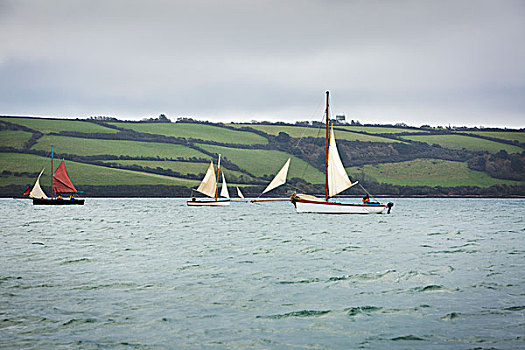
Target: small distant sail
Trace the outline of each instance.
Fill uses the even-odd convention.
[[[287,174],[291,159],[289,158],[282,168],[281,169],[270,183],[262,193],[263,194],[282,185],[286,183]]]
[[[347,174],[338,152],[332,126],[330,137],[328,159],[328,189],[329,197],[332,197],[345,190],[357,184],[358,182],[352,183]]]
[[[67,172],[65,165],[65,161],[63,159],[59,166],[55,172],[53,176],[52,185],[52,191],[56,193],[73,193],[77,191],[70,179]]]
[[[29,187],[22,193],[22,196],[28,196],[30,194],[31,190],[31,186],[27,186]]]
[[[213,162],[210,162],[210,165],[205,176],[197,189],[197,191],[209,197],[215,197],[215,193],[217,184],[217,182],[214,169]]]
[[[236,187],[237,191],[237,194],[239,198],[245,199],[245,198],[243,194],[239,188],[240,187]]]
[[[44,192],[41,187],[39,182],[40,178],[43,173],[45,169],[43,169],[38,176],[34,186],[33,187],[33,188],[29,195],[30,198],[44,199],[48,199],[47,195]]]
[[[230,198],[226,182],[224,173],[222,173],[223,180],[220,195],[222,197],[230,199]]]

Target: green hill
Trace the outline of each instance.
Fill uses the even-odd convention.
[[[223,143],[231,143],[251,145],[254,144],[267,144],[268,140],[260,135],[227,129],[222,127],[202,124],[188,123],[130,123],[120,122],[118,123],[108,123],[117,127],[132,130],[139,132],[191,139],[198,139]]]
[[[48,185],[50,169],[49,154],[52,145],[58,158],[66,155],[68,170],[73,181],[79,187],[85,186],[95,195],[110,193],[117,195],[136,187],[135,195],[161,195],[172,187],[171,195],[188,195],[189,188],[197,187],[211,160],[216,165],[219,152],[223,157],[222,167],[230,185],[243,186],[245,194],[257,195],[290,157],[291,161],[287,185],[272,191],[276,195],[283,195],[288,191],[322,192],[324,184],[325,129],[310,126],[274,124],[219,124],[192,122],[163,123],[157,122],[118,122],[114,120],[72,120],[19,117],[0,117],[0,195],[12,195],[26,184],[33,183],[40,169],[47,168],[41,182]],[[461,188],[460,193],[475,194],[524,194],[525,166],[525,132],[504,130],[499,131],[426,129],[379,126],[341,125],[334,126],[342,160],[348,166],[347,171],[362,182],[368,189],[377,194],[446,194],[451,192],[446,188]]]
[[[73,120],[53,119],[33,118],[11,117],[0,117],[0,121],[3,121],[27,127],[33,130],[45,133],[68,131],[73,131],[85,133],[114,133],[118,130],[108,128],[91,122]]]
[[[455,149],[460,149],[464,148],[468,150],[479,151],[497,152],[501,150],[504,150],[509,153],[519,153],[523,151],[521,147],[483,139],[461,135],[454,134],[446,135],[432,135],[420,135],[402,136],[402,138],[414,141],[424,142],[431,145],[433,144],[437,144],[443,147]]]
[[[99,186],[106,185],[170,185],[193,186],[198,185],[199,181],[184,179],[122,169],[114,169],[106,167],[89,164],[78,163],[73,161],[66,161],[67,170],[74,184],[78,186],[87,185]],[[45,169],[44,173],[40,180],[43,187],[51,183],[49,177],[51,164],[49,158],[30,154],[10,153],[0,153],[0,169],[8,169],[13,173],[34,173],[30,176],[0,176],[0,186],[12,184],[22,185],[29,184],[34,184],[36,177],[41,170]],[[55,160],[55,167],[59,165],[59,160]]]
[[[309,137],[325,137],[325,130],[311,127],[291,126],[276,125],[248,124],[228,124],[234,128],[249,127],[266,133],[272,135],[277,135],[281,132],[285,132],[292,137],[296,138]],[[398,142],[403,142],[378,136],[377,136],[351,132],[344,132],[347,128],[341,128],[337,125],[336,129],[344,129],[343,131],[337,131],[337,139],[351,141],[374,142],[383,142],[387,143]]]
[[[23,148],[24,144],[32,137],[32,133],[20,130],[0,130],[0,145],[2,145],[19,149]]]
[[[300,177],[309,182],[314,183],[322,183],[324,180],[324,175],[318,170],[310,166],[304,161],[294,156],[281,151],[271,150],[243,149],[232,148],[210,145],[199,145],[203,148],[212,153],[220,153],[225,157],[250,173],[261,177],[265,176],[272,177],[278,172],[290,157],[291,161],[288,178]]]
[[[113,155],[118,156],[120,155],[134,157],[151,157],[176,158],[180,157],[186,159],[191,157],[206,158],[208,156],[194,149],[178,144],[161,143],[120,140],[110,140],[92,139],[49,135],[43,135],[32,149],[38,150],[49,151],[53,145],[56,153],[62,153],[79,155],[83,156],[100,155]]]
[[[484,131],[467,131],[466,133],[480,136],[493,138],[496,139],[512,141],[516,141],[520,143],[525,143],[525,132],[516,132],[502,131],[498,132]]]
[[[108,164],[112,163],[116,163],[125,167],[128,166],[139,166],[144,168],[169,170],[180,173],[187,176],[197,174],[203,176],[206,172],[210,162],[202,163],[204,162],[170,161],[153,161],[131,160],[111,160],[113,161],[103,161]],[[222,170],[226,175],[228,180],[233,177],[238,178],[244,178],[245,181],[255,183],[257,179],[240,171],[231,170],[223,166]]]
[[[386,183],[405,186],[441,186],[445,187],[454,186],[472,186],[487,187],[498,184],[517,185],[518,181],[496,179],[491,177],[485,173],[469,169],[466,162],[458,162],[435,159],[418,159],[418,160],[396,163],[387,163],[347,168],[347,172],[354,177],[362,177],[363,172],[368,177],[382,183]]]

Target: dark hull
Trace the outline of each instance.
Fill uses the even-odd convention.
[[[68,200],[62,199],[33,199],[33,205],[84,205],[84,199],[66,199]]]
[[[13,199],[31,199],[30,197],[26,196],[13,196]]]

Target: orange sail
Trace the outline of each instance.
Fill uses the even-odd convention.
[[[63,159],[53,176],[52,191],[56,193],[71,193],[78,192],[74,186],[69,177],[66,169],[64,160]]]
[[[33,187],[29,186],[28,187],[24,193],[22,193],[22,196],[28,196],[30,193],[32,188]]]

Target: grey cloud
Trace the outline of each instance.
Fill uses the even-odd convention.
[[[91,1],[1,1],[0,30],[0,85],[0,114],[49,114],[67,117],[73,113],[86,116],[106,113],[136,118],[157,113],[200,116],[215,120],[262,118],[288,120],[305,119],[322,104],[324,89],[333,90],[334,109],[371,122],[396,120],[417,122],[425,120],[421,113],[434,116],[435,123],[472,124],[525,126],[522,94],[525,85],[525,4],[520,1],[401,1],[393,2],[371,1]]]

